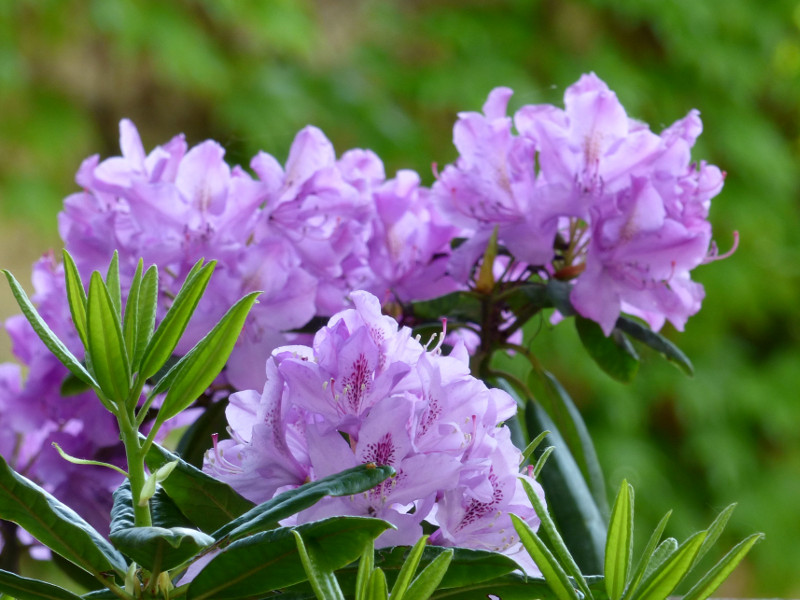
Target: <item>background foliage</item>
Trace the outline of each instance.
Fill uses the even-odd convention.
[[[796,502],[800,495],[800,343],[800,253],[798,189],[800,185],[800,4],[789,0],[669,0],[614,1],[610,0],[191,0],[126,2],[122,0],[16,0],[0,4],[0,263],[22,274],[45,248],[59,246],[55,217],[64,196],[76,189],[72,176],[88,154],[118,155],[117,122],[125,115],[138,125],[147,149],[183,131],[191,145],[212,137],[227,147],[229,163],[245,162],[260,148],[284,160],[295,132],[309,122],[323,128],[340,152],[352,147],[370,147],[384,159],[389,174],[402,167],[417,168],[426,183],[432,182],[431,161],[442,165],[456,158],[450,134],[458,110],[478,110],[493,86],[506,85],[516,90],[511,109],[526,103],[560,103],[564,88],[592,69],[616,91],[631,115],[649,122],[656,132],[697,106],[706,126],[695,153],[728,171],[725,189],[712,208],[711,217],[722,250],[730,246],[735,228],[743,240],[734,258],[696,272],[708,292],[702,313],[689,321],[686,333],[672,336],[694,361],[697,375],[691,380],[661,360],[647,361],[633,385],[615,384],[586,358],[573,362],[579,342],[571,326],[538,337],[535,346],[584,411],[612,489],[625,477],[637,488],[637,518],[650,528],[668,508],[676,509],[668,533],[681,538],[705,525],[724,504],[740,501],[728,532],[733,540],[760,529],[768,535],[727,588],[739,596],[800,595],[796,565],[799,535]],[[2,316],[16,312],[3,289]]]

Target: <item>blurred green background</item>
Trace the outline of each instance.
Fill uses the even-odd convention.
[[[562,103],[564,88],[592,69],[615,90],[631,116],[647,121],[656,132],[698,107],[706,128],[693,154],[721,166],[728,174],[724,192],[714,200],[711,218],[722,250],[731,246],[733,229],[740,231],[742,242],[734,258],[698,269],[695,277],[707,286],[703,312],[691,319],[684,334],[666,331],[693,359],[697,374],[691,379],[649,354],[634,385],[623,386],[602,375],[581,350],[569,323],[539,335],[536,345],[546,366],[554,370],[586,414],[613,491],[624,476],[636,486],[639,534],[671,507],[675,510],[668,533],[680,538],[705,525],[727,503],[739,501],[726,544],[759,529],[768,535],[722,591],[731,595],[800,597],[800,588],[800,300],[800,164],[800,3],[787,0],[537,0],[269,0],[143,1],[99,0],[11,0],[0,3],[0,266],[13,269],[27,283],[31,262],[47,248],[59,248],[56,219],[63,197],[77,189],[72,178],[82,159],[91,154],[118,155],[118,120],[132,117],[148,149],[183,131],[191,144],[213,137],[227,148],[229,162],[245,164],[259,148],[284,161],[295,132],[308,123],[322,127],[340,152],[352,147],[373,148],[384,160],[390,175],[398,168],[413,167],[430,184],[432,161],[442,165],[456,158],[450,135],[458,110],[479,110],[491,88],[504,84],[516,90],[511,109],[527,103]],[[2,289],[2,317],[14,312],[8,292]],[[10,357],[5,337],[1,357]]]

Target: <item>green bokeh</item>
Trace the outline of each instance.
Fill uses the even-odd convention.
[[[494,85],[513,87],[512,109],[526,103],[561,102],[564,88],[586,71],[594,71],[615,90],[630,113],[658,130],[698,107],[706,127],[694,155],[721,166],[728,174],[724,191],[713,203],[711,219],[723,251],[738,229],[742,242],[734,258],[696,270],[707,291],[704,307],[681,334],[668,331],[694,361],[697,374],[691,380],[649,354],[634,384],[624,386],[610,381],[584,356],[570,322],[541,333],[536,343],[545,364],[556,372],[587,416],[612,488],[625,476],[635,485],[642,530],[674,507],[670,535],[682,536],[706,523],[725,503],[739,501],[728,542],[759,529],[768,535],[726,590],[739,596],[799,596],[800,519],[795,506],[800,493],[800,241],[799,235],[800,4],[783,0],[547,0],[373,0],[205,0],[165,2],[161,0],[20,0],[0,3],[0,203],[2,264],[24,276],[33,257],[57,241],[55,216],[64,196],[77,190],[72,176],[89,154],[116,155],[119,118],[134,119],[148,148],[184,131],[192,144],[211,137],[227,147],[229,162],[244,164],[260,148],[284,161],[294,134],[309,122],[322,128],[341,152],[352,147],[373,148],[385,161],[388,174],[405,167],[417,169],[428,184],[433,180],[431,163],[445,164],[456,157],[450,134],[458,110],[478,110]]]

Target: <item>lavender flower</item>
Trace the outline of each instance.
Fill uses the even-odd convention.
[[[299,522],[340,514],[377,516],[393,523],[398,529],[379,538],[378,545],[411,544],[421,535],[423,520],[440,528],[432,538],[436,543],[513,552],[520,548],[507,514],[512,510],[536,526],[539,520],[523,498],[519,469],[521,454],[511,443],[508,429],[501,424],[517,412],[513,399],[500,390],[491,390],[470,375],[463,347],[444,357],[438,345],[428,351],[409,331],[381,313],[377,297],[361,291],[350,294],[355,307],[338,313],[315,335],[313,348],[294,346],[277,349],[267,363],[267,382],[260,397],[253,390],[234,394],[227,413],[232,439],[221,441],[206,454],[204,469],[227,482],[252,501],[263,502],[279,492],[358,464],[373,462],[393,465],[398,475],[362,497],[326,499],[298,515]]]

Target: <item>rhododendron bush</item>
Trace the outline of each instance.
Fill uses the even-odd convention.
[[[529,345],[543,321],[573,320],[590,358],[617,380],[633,379],[639,362],[635,343],[650,346],[688,372],[691,360],[657,331],[668,321],[681,330],[702,305],[703,287],[691,279],[692,269],[719,258],[708,219],[711,199],[721,191],[725,173],[690,156],[702,126],[696,110],[658,134],[629,116],[605,83],[590,73],[566,90],[564,107],[529,105],[508,116],[509,88],[492,90],[481,112],[461,113],[454,127],[457,161],[437,169],[431,188],[412,170],[388,177],[377,154],[356,148],[338,156],[322,131],[310,126],[297,133],[285,164],[260,151],[246,169],[225,163],[224,148],[210,140],[190,148],[180,134],[147,153],[131,121],[120,122],[120,157],[86,159],[75,176],[81,190],[66,198],[59,222],[64,257],[47,254],[34,265],[31,300],[10,273],[5,273],[23,312],[5,323],[19,364],[0,365],[0,515],[3,519],[3,565],[14,565],[24,550],[39,558],[63,556],[66,571],[94,590],[74,592],[6,570],[0,571],[0,591],[21,598],[530,598],[663,598],[672,593],[720,533],[731,510],[680,545],[667,541],[655,550],[666,521],[661,522],[638,562],[632,561],[633,490],[624,482],[610,510],[597,457],[577,408]],[[707,598],[760,537],[757,533],[736,546],[687,593],[690,598]]]

